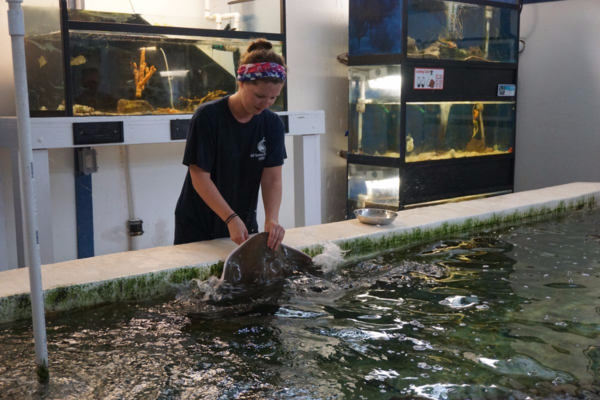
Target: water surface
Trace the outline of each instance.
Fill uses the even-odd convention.
[[[51,383],[42,387],[35,382],[31,323],[24,322],[0,326],[0,398],[80,399],[85,398],[120,399],[147,398],[174,399],[391,399],[419,398],[442,399],[595,399],[600,398],[600,209],[476,234],[466,234],[405,249],[400,249],[349,265],[326,277],[295,276],[259,299],[236,306],[220,307],[200,302],[197,290],[181,289],[179,296],[139,303],[123,303],[58,317],[48,317],[48,343]]]

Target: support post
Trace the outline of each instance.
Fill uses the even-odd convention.
[[[9,32],[11,36],[14,75],[16,96],[17,123],[19,135],[19,146],[21,170],[21,178],[23,182],[25,220],[26,224],[26,246],[29,263],[29,274],[36,360],[38,382],[45,383],[49,381],[47,343],[45,321],[40,255],[34,185],[34,176],[28,94],[26,71],[24,37],[25,33],[23,12],[21,6],[22,0],[6,0],[9,5],[8,15],[9,23]]]

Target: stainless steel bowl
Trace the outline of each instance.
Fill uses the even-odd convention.
[[[358,220],[363,223],[373,225],[386,225],[391,223],[397,217],[397,213],[395,212],[383,209],[367,208],[357,209],[354,212]]]

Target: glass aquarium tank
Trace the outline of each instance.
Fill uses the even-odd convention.
[[[407,144],[405,162],[412,162],[471,157],[512,153],[514,148],[516,107],[513,101],[499,102],[481,101],[475,102],[407,103]]]
[[[400,181],[399,168],[353,164],[348,165],[348,212],[352,213],[354,209],[361,208],[382,208],[397,211],[399,202]]]
[[[86,10],[66,9],[66,1],[56,2],[56,7],[25,7],[27,33],[25,40],[31,116],[36,117],[63,116],[98,116],[172,114],[190,114],[202,103],[236,93],[236,73],[240,58],[254,36],[265,37],[273,43],[275,52],[284,54],[284,36],[281,32],[281,1],[264,0],[275,7],[266,10],[247,1],[226,2],[213,0],[187,8],[177,2],[170,4],[170,11],[163,13],[161,18],[155,18],[165,6],[154,2],[140,3],[138,10],[130,1],[117,6],[103,2],[85,1]],[[271,108],[275,111],[285,110],[285,92]]]
[[[400,66],[390,65],[386,66],[377,66],[353,67],[349,69],[350,88],[349,93],[350,108],[349,153],[374,156],[391,157],[399,157],[400,145],[399,141],[401,124],[400,107],[401,78],[400,71]]]
[[[408,0],[408,20],[407,57],[414,58],[490,62],[516,63],[518,51],[518,32],[519,10],[512,8],[503,8],[483,5],[436,0]],[[514,4],[514,0],[507,0],[503,3]]]
[[[402,53],[402,41],[398,39],[402,36],[402,0],[350,0],[349,25],[349,55],[354,56],[377,55],[398,55]]]
[[[25,42],[26,62],[30,108],[33,116],[37,110],[47,111],[52,107],[55,111],[60,104],[65,104],[65,82],[62,64],[64,57],[62,43],[60,39],[60,32],[61,28],[59,3],[55,1],[48,1],[42,2],[35,0],[32,5],[26,3],[23,7],[23,11],[25,23]],[[53,36],[57,39],[51,41],[45,40],[39,41],[31,38],[43,38],[43,37]],[[61,116],[67,115],[64,110],[52,113]]]

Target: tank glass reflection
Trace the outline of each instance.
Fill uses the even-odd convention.
[[[517,58],[518,44],[518,10],[480,5],[445,1],[441,0],[409,0],[408,21],[408,34],[407,53],[408,57],[415,58],[515,63]]]
[[[402,53],[402,41],[398,39],[402,36],[402,0],[350,0],[349,7],[349,56],[380,55],[389,55],[393,54],[398,55]]]
[[[233,30],[248,32],[282,33],[281,24],[281,0],[246,0],[238,1],[222,0],[198,1],[194,2],[184,1],[159,2],[155,1],[132,1],[110,2],[103,0],[85,0],[85,10],[75,9],[69,10],[69,19],[77,21],[120,23],[204,29]]]
[[[348,164],[348,171],[349,178],[348,183],[348,197],[349,205],[348,209],[350,213],[355,209],[360,208],[383,208],[397,211],[399,202],[399,190],[400,186],[399,169],[395,168],[354,164]]]
[[[515,110],[515,102],[464,102],[456,103],[445,102],[441,103],[407,103],[407,113],[406,162],[410,162],[481,156],[512,153],[514,148]]]
[[[353,67],[349,69],[350,89],[350,111],[349,152],[356,154],[390,157],[399,157],[400,109],[400,97],[401,83],[400,66],[369,66],[367,67]]]
[[[60,104],[64,104],[65,99],[64,84],[64,76],[62,68],[63,56],[62,43],[60,39],[60,13],[57,1],[51,4],[43,4],[48,2],[35,1],[36,6],[23,6],[23,12],[25,23],[25,42],[26,64],[30,110],[34,112],[41,110],[45,112],[56,110]],[[55,116],[66,116],[64,109],[60,111],[54,111]]]

